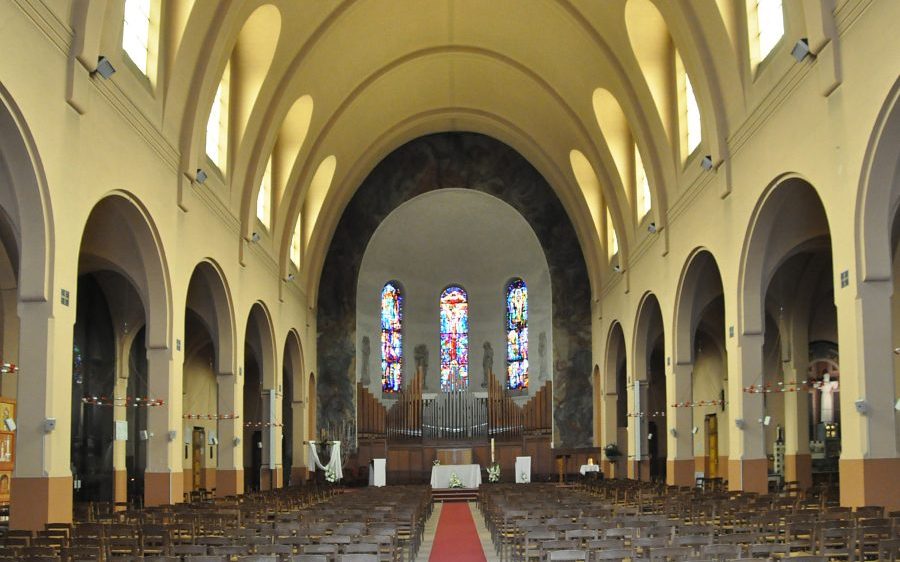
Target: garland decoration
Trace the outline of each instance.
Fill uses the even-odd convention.
[[[144,397],[110,397],[102,396],[85,396],[81,399],[84,404],[96,406],[121,406],[144,407],[157,407],[166,405],[164,399],[156,399]]]
[[[720,400],[712,400],[690,401],[680,402],[670,405],[675,408],[687,408],[713,406],[723,406],[727,404],[727,400]]]
[[[197,414],[191,413],[183,414],[183,419],[187,419],[189,420],[193,419],[200,420],[230,420],[239,419],[239,415],[233,412],[228,414]]]
[[[244,427],[248,429],[258,429],[276,427],[283,427],[283,423],[279,422],[248,422],[250,421],[244,423]]]

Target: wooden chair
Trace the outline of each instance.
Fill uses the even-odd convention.
[[[206,545],[174,545],[172,548],[172,554],[176,556],[181,556],[183,557],[204,555],[208,554]]]
[[[894,538],[896,539],[883,540],[879,543],[877,560],[882,561],[895,562],[900,559],[900,538]]]
[[[318,554],[296,554],[291,557],[291,562],[328,562],[328,557],[324,555]]]
[[[693,555],[694,551],[694,548],[690,546],[671,546],[665,547],[651,549],[649,558],[651,562],[662,561],[676,561],[683,560]]]
[[[624,548],[620,549],[609,549],[593,551],[593,561],[618,561],[620,562],[626,559],[631,559],[633,554],[631,548]]]
[[[780,544],[752,544],[747,547],[747,554],[751,557],[760,557],[764,556],[768,558],[775,558],[778,554],[777,558],[787,558],[790,554],[791,550],[789,544],[782,543]]]
[[[343,554],[338,557],[338,562],[379,562],[378,554]]]
[[[548,552],[545,559],[549,562],[552,561],[578,562],[580,561],[589,562],[590,558],[589,551],[578,549],[571,549],[567,550],[559,550]]]

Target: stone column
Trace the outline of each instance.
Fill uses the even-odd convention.
[[[649,481],[650,476],[649,472],[650,468],[648,452],[647,431],[647,421],[635,411],[635,386],[632,381],[628,386],[627,392],[628,400],[626,409],[629,414],[628,421],[628,478]],[[643,411],[647,410],[647,382],[642,380],[640,389],[641,407]],[[636,454],[636,441],[639,437],[641,446],[640,455]]]
[[[262,490],[274,489],[282,486],[282,469],[281,444],[282,428],[277,425],[281,419],[281,394],[272,389],[264,389],[262,392],[263,402],[262,420],[271,425],[262,428],[262,473],[260,485]]]
[[[667,442],[667,484],[679,486],[692,486],[694,482],[694,468],[693,447],[691,430],[692,426],[692,408],[685,407],[675,408],[672,404],[692,401],[692,364],[681,363],[673,366],[671,370],[667,369],[666,386],[666,394],[667,430],[669,434]]]
[[[900,510],[900,461],[897,450],[897,433],[891,337],[892,329],[891,306],[892,282],[886,280],[860,283],[835,290],[835,301],[837,306],[841,364],[840,389],[842,452],[840,460],[840,492],[841,504],[847,506],[880,505],[889,510]]]
[[[116,430],[115,425],[121,422],[127,422],[127,405],[120,401],[112,407],[114,411],[113,446],[113,497],[115,502],[127,502],[127,491],[128,479],[126,458],[128,442],[116,440]],[[119,343],[119,356],[116,361],[116,369],[114,391],[114,397],[127,397],[128,375],[128,355],[122,356],[123,347],[128,350],[128,346]]]
[[[305,481],[308,477],[308,450],[306,434],[306,425],[305,423],[307,414],[306,403],[302,400],[294,400],[293,405],[292,431],[291,434],[293,450],[293,461],[291,469],[291,482],[293,486]]]
[[[796,481],[802,491],[812,486],[812,473],[811,456],[809,450],[809,400],[808,391],[804,386],[796,385],[794,391],[785,393],[785,481]],[[790,359],[783,364],[785,382],[800,383],[808,378],[808,315],[798,315],[794,319],[788,333],[787,344],[790,350]]]
[[[243,493],[244,489],[243,454],[244,443],[242,442],[244,418],[243,405],[243,382],[242,369],[238,369],[241,374],[237,377],[232,374],[218,374],[218,411],[220,415],[238,414],[238,419],[222,419],[218,421],[218,433],[219,437],[218,454],[218,462],[216,478],[216,495],[221,497]]]
[[[144,497],[145,505],[152,506],[182,502],[184,491],[184,476],[182,454],[183,441],[182,396],[182,362],[174,360],[171,348],[148,348],[148,393],[150,398],[165,400],[165,406],[152,407],[148,408],[148,426],[149,438],[147,442],[148,460],[145,475],[145,490]]]
[[[73,485],[70,462],[73,329],[75,317],[74,298],[71,306],[48,302],[19,302],[18,307],[20,322],[20,341],[28,343],[19,348],[19,366],[22,379],[29,382],[18,385],[17,405],[16,464],[11,486],[10,529],[42,530],[47,522],[67,523],[72,521]],[[52,420],[56,427],[48,431],[47,420]]]
[[[744,392],[744,387],[763,383],[763,344],[764,338],[762,334],[739,334],[726,340],[728,363],[729,381],[727,393],[730,413],[727,430],[729,435],[728,485],[730,490],[742,490],[750,492],[768,493],[768,468],[764,445],[764,429],[759,420],[763,417],[763,394],[753,394]]]

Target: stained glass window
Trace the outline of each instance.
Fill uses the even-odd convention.
[[[507,387],[512,390],[527,389],[528,385],[528,296],[527,287],[524,281],[520,279],[515,279],[508,285],[506,295],[507,363]]]
[[[450,286],[442,292],[440,300],[441,390],[447,392],[467,389],[468,383],[468,309],[467,294],[465,290],[458,286]]]
[[[381,336],[382,352],[382,391],[386,393],[398,392],[402,385],[402,314],[403,298],[400,290],[393,282],[388,282],[384,287],[381,293],[381,326],[382,332]]]

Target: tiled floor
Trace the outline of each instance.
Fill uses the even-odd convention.
[[[443,503],[436,503],[431,516],[425,525],[425,531],[422,544],[415,562],[427,562],[430,556],[431,551]],[[490,534],[485,525],[482,517],[475,504],[470,502],[468,505],[471,511],[482,546],[486,556],[487,562],[498,562],[498,558],[491,542]]]

